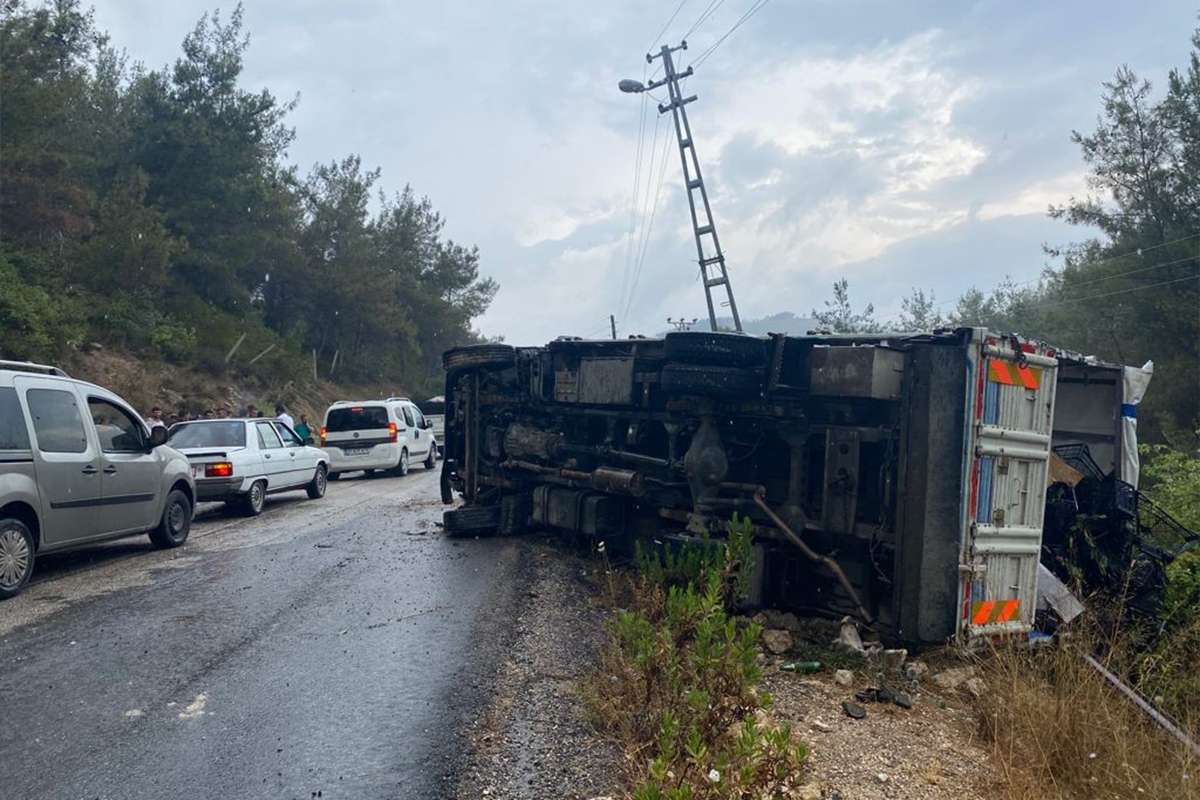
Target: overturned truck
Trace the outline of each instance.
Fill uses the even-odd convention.
[[[1122,459],[1120,368],[1067,359],[1043,343],[968,328],[921,334],[754,336],[685,331],[625,340],[560,339],[538,348],[491,344],[453,349],[444,355],[446,415],[442,495],[447,504],[460,494],[464,505],[446,512],[445,526],[451,534],[515,533],[531,525],[604,540],[610,552],[639,540],[665,547],[719,540],[734,511],[752,520],[757,555],[750,600],[777,607],[859,616],[890,640],[912,643],[1029,630],[1034,617],[1048,473],[1055,439],[1055,405],[1061,374],[1072,374],[1070,392],[1087,394],[1089,405],[1062,422],[1068,443],[1089,443],[1115,464]]]

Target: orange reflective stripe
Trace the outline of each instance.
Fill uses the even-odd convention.
[[[1003,359],[993,358],[989,360],[989,368],[988,373],[990,381],[1006,385],[1020,385],[1027,389],[1037,389],[1040,384],[1040,370],[1036,368],[1027,366],[1019,366],[1015,363]]]
[[[1009,369],[1009,362],[998,359],[992,359],[989,363],[989,379],[994,382],[1006,385],[1013,385],[1014,381]]]
[[[1020,605],[1019,600],[1014,599],[1005,601],[997,617],[997,621],[1002,623],[1010,621],[1017,613]]]
[[[983,625],[989,622],[993,608],[995,605],[995,601],[982,601],[975,604],[972,620],[972,624],[979,625]]]

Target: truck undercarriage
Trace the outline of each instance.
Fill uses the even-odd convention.
[[[635,540],[667,548],[719,539],[735,511],[753,522],[757,571],[752,580],[750,603],[864,618],[887,639],[914,643],[943,641],[956,635],[1026,630],[1032,625],[1058,362],[1049,348],[978,328],[909,335],[758,337],[688,331],[628,340],[557,340],[541,347],[482,345],[447,351],[445,460],[441,477],[444,502],[460,494],[465,505],[445,514],[449,533],[516,532],[531,525],[604,540],[609,552],[630,551]]]

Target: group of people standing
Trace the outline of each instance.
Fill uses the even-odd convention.
[[[145,421],[150,428],[160,425],[169,427],[180,422],[198,420],[248,418],[246,419],[266,418],[267,414],[263,413],[252,403],[241,409],[241,414],[234,414],[231,409],[225,406],[203,409],[195,413],[189,413],[186,408],[181,406],[176,413],[165,413],[160,406],[153,406],[145,417]],[[274,418],[282,422],[295,432],[300,439],[306,443],[312,443],[314,432],[305,414],[301,414],[298,424],[283,404],[279,403],[274,406]]]

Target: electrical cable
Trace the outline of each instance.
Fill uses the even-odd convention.
[[[635,227],[638,221],[637,211],[640,186],[641,169],[643,158],[647,101],[644,93],[642,97],[637,146],[635,161],[633,184],[630,203],[626,253],[621,285],[617,300],[617,308],[623,302],[628,286],[632,266],[634,249],[633,244]],[[647,70],[643,68],[643,79]]]
[[[657,42],[659,42],[664,34],[686,4],[690,0],[682,0],[679,4],[658,33],[652,41],[648,49],[653,48]]]
[[[731,35],[740,27],[767,4],[771,0],[757,0],[745,14],[718,39],[703,52],[691,65],[692,69],[698,67]]]
[[[669,136],[664,138],[664,145],[662,153],[658,183],[655,193],[653,202],[643,238],[641,252],[635,268],[633,281],[624,315],[627,319],[629,314],[643,267],[659,199],[662,193],[668,159],[667,150],[671,140]]]
[[[640,195],[640,208],[638,216],[639,223],[634,237],[639,241],[634,247],[634,255],[632,261],[632,282],[626,293],[619,298],[618,308],[629,308],[636,285],[640,262],[639,258],[642,249],[641,240],[645,238],[646,226],[643,221],[647,218],[651,201],[650,192],[654,182],[654,175],[658,150],[658,136],[661,125],[662,116],[658,115],[655,120],[655,124],[649,156],[649,163],[648,168],[645,172],[647,180],[644,193]]]
[[[1186,281],[1196,280],[1200,282],[1200,274],[1170,280],[1109,292],[1090,295],[1082,297],[1068,298],[1060,300],[1054,300],[1032,303],[1021,308],[1042,308],[1115,296],[1159,287]]]
[[[680,39],[686,40],[726,1],[724,0],[710,0],[709,6],[705,10],[687,31],[683,35]]]

